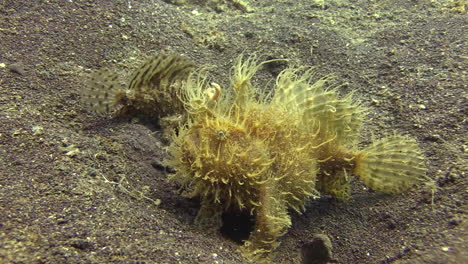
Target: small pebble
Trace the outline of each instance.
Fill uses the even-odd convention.
[[[449,252],[453,250],[451,247],[442,247],[442,251],[447,252]]]
[[[327,235],[321,234],[316,234],[313,239],[313,240],[303,245],[301,250],[302,258],[302,264],[324,264],[329,263],[332,259],[332,245],[330,240]]]
[[[44,131],[44,128],[41,126],[36,126],[32,127],[33,136],[34,135],[42,135]]]
[[[8,67],[10,71],[18,74],[23,75],[25,74],[25,70],[24,70],[23,66],[22,66],[19,64],[12,64],[8,66]]]

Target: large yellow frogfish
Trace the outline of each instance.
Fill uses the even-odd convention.
[[[180,184],[185,196],[201,198],[201,207],[196,218],[197,223],[220,228],[222,212],[231,210],[248,212],[255,220],[255,226],[249,238],[241,248],[242,255],[257,263],[270,263],[275,248],[279,245],[278,238],[286,233],[291,224],[288,209],[303,213],[307,200],[326,194],[341,200],[349,199],[350,192],[350,176],[355,175],[370,189],[386,193],[400,193],[421,182],[432,183],[426,175],[424,158],[415,140],[406,136],[392,135],[382,139],[361,150],[357,148],[361,126],[366,115],[366,109],[351,94],[342,97],[337,94],[337,89],[329,88],[329,77],[313,81],[313,70],[302,67],[285,69],[278,75],[274,88],[266,91],[253,85],[251,79],[264,63],[255,56],[247,57],[239,56],[231,70],[230,87],[224,89],[215,83],[208,84],[207,78],[203,71],[192,72],[193,64],[176,56],[159,55],[144,64],[134,72],[128,82],[126,91],[113,92],[111,97],[96,96],[96,89],[90,89],[94,105],[107,110],[109,104],[141,109],[164,118],[175,114],[185,116],[173,133],[166,164],[175,168],[175,173],[168,178]],[[94,78],[101,90],[106,90],[109,85],[101,84],[113,79],[112,75],[107,74],[105,80]]]

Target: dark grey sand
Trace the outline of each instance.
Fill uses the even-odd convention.
[[[323,234],[332,242],[334,263],[468,263],[467,198],[467,38],[468,18],[466,1],[394,0],[317,1],[307,0],[250,1],[247,7],[238,1],[182,1],[180,6],[157,0],[96,1],[62,0],[23,1],[0,0],[0,263],[248,263],[236,250],[251,225],[246,218],[228,214],[222,232],[208,232],[192,224],[200,202],[180,197],[177,186],[167,182],[167,171],[160,163],[167,154],[160,130],[156,124],[140,120],[114,119],[93,114],[80,103],[79,96],[86,73],[105,66],[129,72],[145,56],[161,51],[188,56],[198,65],[212,66],[209,71],[218,84],[227,85],[231,62],[242,52],[249,54],[256,52],[267,59],[286,58],[290,61],[268,64],[261,70],[254,81],[267,89],[279,71],[288,65],[316,66],[318,75],[333,74],[342,85],[339,89],[344,94],[352,91],[370,110],[361,138],[364,147],[373,139],[396,132],[417,138],[427,158],[428,176],[436,182],[438,189],[434,197],[420,187],[400,195],[383,195],[366,190],[358,181],[353,182],[352,199],[346,203],[338,203],[327,197],[311,201],[304,215],[292,214],[293,223],[277,251],[274,263],[301,263],[301,248],[313,240],[315,234]]]

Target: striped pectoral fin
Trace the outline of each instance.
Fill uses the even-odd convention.
[[[275,187],[272,181],[271,181],[260,187],[260,206],[256,208],[256,219],[255,228],[249,239],[241,249],[243,256],[256,263],[269,263],[274,249],[279,245],[278,238],[286,233],[287,229],[291,226],[291,220],[286,208],[284,199],[282,199],[280,192]]]
[[[414,185],[428,179],[426,176],[426,169],[423,156],[419,149],[415,140],[407,137],[395,135],[383,139],[373,144],[358,154],[356,158],[356,165],[354,172],[366,186],[376,191],[387,193],[398,193],[403,192],[409,189]]]
[[[112,111],[114,107],[120,103],[120,101],[125,94],[125,92],[122,86],[119,73],[106,69],[102,69],[92,73],[88,78],[86,85],[84,85],[81,91],[81,99],[82,103],[89,107],[89,110],[99,113],[108,113]]]
[[[350,184],[349,179],[345,170],[342,171],[336,172],[335,171],[334,175],[325,176],[325,177],[322,176],[321,190],[323,193],[331,195],[339,201],[347,201],[350,196]]]
[[[217,230],[222,227],[222,222],[221,217],[223,210],[223,208],[221,204],[213,201],[205,196],[201,201],[201,206],[197,214],[195,221],[196,224],[204,228],[208,228],[212,230]]]

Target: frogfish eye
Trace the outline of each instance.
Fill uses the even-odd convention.
[[[218,140],[225,140],[227,137],[227,135],[225,131],[219,130],[221,131],[217,131],[216,136]]]

